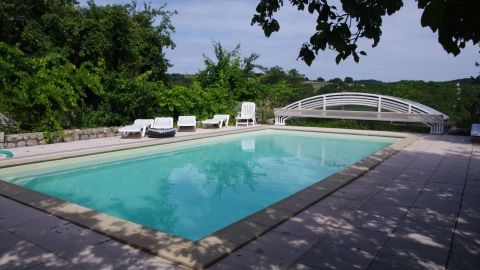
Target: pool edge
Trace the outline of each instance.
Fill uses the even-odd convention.
[[[211,235],[197,241],[188,240],[151,229],[144,226],[108,215],[31,190],[0,180],[0,195],[72,222],[81,226],[106,235],[114,239],[189,268],[200,269],[207,267],[279,225],[310,206],[326,197],[340,188],[350,183],[382,162],[416,140],[418,136],[409,134],[357,131],[348,130],[342,134],[400,137],[400,140],[389,146],[320,181],[315,183],[304,189],[216,232]],[[278,129],[319,132],[326,132],[316,128],[294,127],[265,127],[254,129],[214,133],[203,136],[188,137],[166,143],[244,132],[267,129]],[[148,142],[143,147],[160,144]],[[125,149],[138,148],[138,144]],[[126,150],[123,148],[112,151]]]
[[[32,156],[22,157],[17,159],[15,158],[0,161],[0,169],[17,166],[28,164],[59,160],[60,159],[79,157],[97,154],[127,150],[131,149],[147,147],[166,144],[176,143],[180,142],[214,137],[255,131],[268,130],[270,126],[261,125],[235,130],[219,130],[211,133],[195,134],[179,137],[157,139],[146,141],[135,141],[117,145],[110,145],[96,148],[84,148],[73,151],[55,152],[51,154],[46,154],[38,157]]]

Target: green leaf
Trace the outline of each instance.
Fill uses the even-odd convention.
[[[344,54],[340,53],[336,56],[335,61],[337,65],[341,62],[343,55]]]
[[[266,36],[269,37],[273,32],[277,32],[280,30],[280,26],[277,20],[276,19],[272,19],[270,22],[266,22],[262,27]]]
[[[315,55],[313,51],[305,44],[303,44],[301,50],[300,50],[298,58],[302,59],[306,64],[310,66],[314,59],[315,59]]]
[[[435,33],[442,24],[443,17],[445,16],[446,8],[445,2],[441,0],[432,0],[425,8],[421,18],[421,25],[424,27],[429,26],[432,30]]]
[[[358,63],[359,61],[359,57],[357,53],[356,52],[352,52],[353,57],[355,62]]]
[[[315,2],[317,1],[313,1],[309,3],[308,8],[308,12],[312,14],[317,10],[318,11],[320,6],[319,3]]]

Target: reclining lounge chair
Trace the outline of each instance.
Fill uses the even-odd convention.
[[[174,123],[173,117],[156,117],[152,125],[151,124],[151,128],[162,129],[173,128],[173,121]]]
[[[217,115],[216,113],[212,119],[208,119],[203,121],[202,122],[205,127],[210,126],[218,126],[218,128],[221,128],[223,126],[228,126],[229,118],[231,116],[227,115]]]
[[[140,133],[142,138],[143,137],[145,136],[146,129],[152,125],[154,121],[153,119],[136,119],[132,125],[125,126],[118,129],[118,130],[121,134],[123,138],[127,136],[131,133]]]
[[[179,116],[177,123],[177,126],[179,130],[182,128],[189,127],[193,128],[194,132],[196,128],[196,117],[194,116]]]

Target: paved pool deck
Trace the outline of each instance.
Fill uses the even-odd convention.
[[[231,254],[209,268],[214,269],[474,269],[480,265],[480,146],[470,144],[469,137],[425,135],[353,182]],[[61,219],[0,196],[0,269],[182,269],[177,265]],[[138,144],[151,139],[120,139],[118,137],[79,142],[12,149],[17,159],[35,159],[39,156],[120,144]],[[217,131],[199,129],[196,133]],[[179,133],[179,136],[189,136],[189,133]]]

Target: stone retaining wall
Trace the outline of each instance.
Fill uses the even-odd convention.
[[[119,135],[117,127],[108,127],[104,128],[96,128],[84,129],[64,130],[62,135],[58,135],[52,134],[52,143],[68,142],[69,141],[86,140],[99,138],[112,137]],[[43,132],[37,132],[35,133],[9,134],[5,134],[3,140],[0,140],[0,148],[10,148],[30,146],[47,144],[45,137]]]

